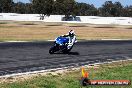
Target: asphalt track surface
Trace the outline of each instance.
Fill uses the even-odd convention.
[[[68,54],[64,54],[58,53],[51,55],[48,53],[49,49],[53,44],[53,42],[36,42],[10,43],[0,43],[0,76],[4,75],[9,74],[17,73],[34,71],[51,69],[67,67],[72,66],[79,66],[91,64],[96,63],[105,62],[109,62],[119,60],[124,60],[131,59],[132,57],[132,41],[86,41],[84,42],[79,42],[73,47],[72,51]]]

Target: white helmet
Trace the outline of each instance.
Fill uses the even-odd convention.
[[[75,36],[75,34],[74,30],[70,30],[69,33],[70,38],[71,37]]]

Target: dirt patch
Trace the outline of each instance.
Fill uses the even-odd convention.
[[[121,27],[103,27],[95,28],[95,26],[88,26],[72,25],[68,25],[60,23],[49,23],[37,22],[26,25],[20,25],[25,23],[24,22],[20,23],[21,22],[16,23],[12,22],[11,24],[11,22],[7,24],[0,24],[0,41],[38,41],[49,40],[53,40],[58,36],[65,34],[70,30],[72,29],[75,30],[76,34],[78,39],[90,40],[107,39],[132,39],[132,30]]]

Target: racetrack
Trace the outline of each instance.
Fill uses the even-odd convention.
[[[132,41],[127,40],[129,41],[124,40],[126,41],[85,41],[79,42],[73,47],[72,51],[68,54],[55,54],[51,55],[48,53],[49,49],[53,44],[53,42],[25,42],[17,43],[0,43],[0,76],[8,74],[25,72],[50,69],[57,68],[59,68],[71,66],[79,66],[91,64],[96,63],[119,60],[123,60],[130,59],[132,58]]]

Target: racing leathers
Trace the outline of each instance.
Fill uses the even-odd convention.
[[[61,36],[65,37],[68,37],[69,39],[69,40],[68,44],[67,49],[71,49],[75,42],[76,43],[77,42],[76,37],[75,35],[72,36],[68,34],[64,35]]]

